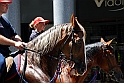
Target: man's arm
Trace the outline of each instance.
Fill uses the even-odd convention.
[[[5,37],[1,35],[0,36],[0,44],[2,45],[6,45],[15,46],[15,41],[12,40]]]
[[[7,38],[1,35],[0,36],[0,44],[2,45],[6,45],[13,46],[21,50],[23,50],[24,45],[23,42],[17,42],[13,40]]]

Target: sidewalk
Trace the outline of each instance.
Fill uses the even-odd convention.
[[[118,83],[116,82],[101,82],[101,80],[96,80],[96,82],[86,82],[86,81],[83,83]],[[119,82],[120,83],[124,83],[124,79]]]
[[[124,83],[124,79],[119,82],[120,83]]]

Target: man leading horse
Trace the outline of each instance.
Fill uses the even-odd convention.
[[[21,41],[22,41],[21,37],[17,34],[15,30],[11,24],[8,19],[1,15],[5,13],[6,13],[8,9],[8,5],[12,3],[12,0],[0,0],[0,82],[4,83],[3,82],[3,78],[7,70],[6,67],[8,67],[12,64],[13,60],[13,59],[14,58],[10,57],[6,59],[4,59],[10,55],[8,54],[12,51],[9,50],[9,46],[13,46],[21,50],[23,49],[24,45],[23,41],[22,43]],[[7,61],[7,63],[4,62]]]

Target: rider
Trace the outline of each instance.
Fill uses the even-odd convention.
[[[29,41],[33,40],[33,39],[39,35],[44,32],[45,26],[45,24],[49,23],[49,20],[45,20],[41,17],[37,17],[29,24],[30,28],[33,28],[35,30],[32,30],[32,32],[30,36]]]
[[[8,19],[1,15],[5,13],[6,13],[8,9],[8,5],[12,3],[12,0],[0,0],[0,80],[3,80],[4,74],[3,72],[8,71],[6,70],[6,66],[7,64],[5,62],[5,58],[9,56],[9,54],[11,51],[9,50],[9,46],[13,46],[19,49],[19,50],[23,50],[24,44],[24,42],[21,42],[22,40],[20,36],[18,35],[17,34],[15,30],[11,24]]]

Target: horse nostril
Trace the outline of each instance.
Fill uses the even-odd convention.
[[[79,74],[83,74],[85,70],[84,66],[83,68],[79,68],[78,72]]]
[[[86,68],[81,68],[81,71],[83,72],[82,75],[84,73],[85,69]]]
[[[79,74],[83,74],[83,72],[84,72],[82,68],[80,68],[78,72]]]
[[[81,74],[81,76],[84,72],[86,68],[86,64],[85,63],[81,61],[76,61],[75,59],[74,63],[75,61],[75,66],[73,67],[77,70],[78,74]]]

